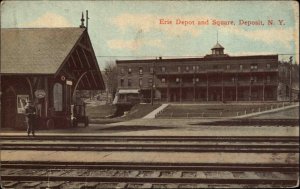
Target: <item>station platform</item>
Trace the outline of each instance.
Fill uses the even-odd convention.
[[[102,125],[92,124],[86,128],[72,128],[68,129],[48,130],[36,130],[36,137],[41,136],[47,135],[60,136],[101,136],[105,135],[124,136],[299,136],[299,126],[269,126],[271,125],[263,126],[206,126],[190,125],[177,127],[169,123],[171,125],[157,126],[161,124],[151,122],[148,120],[147,124],[139,125],[135,124],[131,125]],[[3,130],[0,132],[0,136],[28,136],[25,128],[23,131]],[[158,120],[161,121],[166,122],[168,120]],[[136,120],[136,123],[140,121],[141,120]],[[155,121],[156,119],[152,120]]]
[[[157,152],[103,152],[81,151],[21,151],[23,150],[14,151],[6,150],[1,152],[1,161],[8,161],[27,162],[33,161],[40,162],[38,161],[49,162],[83,162],[87,163],[96,162],[123,162],[146,163],[216,163],[228,163],[237,164],[241,163],[250,164],[266,164],[270,163],[285,164],[295,164],[299,163],[299,154],[281,153],[212,153],[199,153]]]

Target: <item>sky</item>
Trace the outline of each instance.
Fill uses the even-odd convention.
[[[104,67],[107,62],[116,60],[154,58],[160,56],[164,58],[189,57],[200,57],[211,53],[211,49],[218,41],[225,49],[225,53],[231,56],[266,54],[280,54],[279,59],[286,60],[291,56],[295,59],[299,60],[299,4],[295,1],[196,1],[3,1],[1,5],[1,28],[28,28],[51,27],[79,27],[82,12],[89,11],[88,31],[100,68]]]

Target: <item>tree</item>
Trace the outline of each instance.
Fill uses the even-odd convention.
[[[107,103],[108,101],[109,103],[108,94],[110,94],[112,98],[111,100],[113,100],[117,91],[118,83],[118,75],[117,68],[115,62],[111,61],[107,61],[104,70],[105,80],[107,96]]]

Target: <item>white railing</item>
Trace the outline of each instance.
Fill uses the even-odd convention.
[[[237,111],[229,111],[231,110],[225,111],[207,112],[203,112],[205,111],[194,113],[196,112],[179,112],[169,111],[166,109],[159,113],[156,117],[161,118],[195,118],[214,117],[232,117],[245,115],[253,113],[261,112],[275,109],[280,108],[291,105],[292,103],[287,102],[283,102],[283,103],[270,104],[266,104],[258,107],[251,107],[243,109],[241,109]]]

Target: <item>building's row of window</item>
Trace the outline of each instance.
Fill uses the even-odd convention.
[[[258,80],[259,79],[255,76],[251,76],[250,79],[250,81],[256,83]],[[192,81],[193,83],[197,82],[196,83],[200,81],[200,79],[198,78],[192,78],[191,82]],[[232,76],[231,81],[234,83],[238,81],[239,80],[235,77],[233,77]],[[175,79],[176,83],[182,82],[182,78],[178,78],[178,77]],[[266,77],[266,82],[269,83],[270,83],[271,79],[271,77],[269,76]],[[162,78],[161,81],[163,83],[167,82],[166,81],[165,78]],[[207,82],[207,80],[202,80],[205,82]],[[213,81],[211,82],[215,82],[217,81]],[[216,82],[220,82],[222,81],[218,81]]]
[[[259,80],[258,79],[256,76],[251,76],[250,78],[250,82],[255,83]],[[201,80],[198,78],[192,78],[191,82],[192,81],[193,83],[197,83]],[[150,78],[148,80],[148,86],[152,86],[153,82],[153,80],[154,79]],[[125,85],[124,79],[120,79],[120,86],[122,87],[126,86]],[[127,86],[130,87],[132,86],[132,81],[133,80],[129,79],[127,81]],[[175,77],[175,82],[178,83],[182,82],[182,78],[177,77],[176,79]],[[236,77],[232,77],[231,79],[232,83],[238,82],[237,81],[238,79]],[[271,78],[270,76],[266,76],[266,82],[270,84]],[[139,80],[139,86],[142,87],[143,85],[143,80],[141,77]],[[166,83],[166,78],[161,78],[161,83]],[[204,81],[206,81],[205,79]]]
[[[201,68],[198,66],[185,66],[185,71],[188,72],[191,70],[196,71],[197,71]],[[256,64],[251,64],[250,67],[251,70],[256,70],[258,69],[258,65]],[[167,67],[163,66],[159,68],[162,73],[166,72],[166,68]],[[142,75],[143,73],[143,67],[139,67],[139,74]],[[177,72],[181,72],[182,70],[182,66],[177,66]],[[219,65],[215,65],[214,64],[213,69],[221,69],[222,67],[217,66]],[[240,70],[242,70],[244,69],[244,65],[240,64],[239,67]],[[132,68],[128,68],[128,74],[132,74]],[[151,68],[150,66],[149,71],[152,74],[154,70],[152,66]],[[229,70],[231,69],[231,65],[226,65],[226,69]],[[270,64],[266,64],[266,68],[269,69],[271,68],[271,66]],[[121,74],[124,74],[124,68],[121,68]]]
[[[124,79],[120,79],[120,86],[123,87],[125,86],[125,82]],[[132,86],[132,81],[133,80],[129,79],[127,81],[127,86],[130,87]],[[148,80],[148,86],[152,86],[153,80],[154,79],[150,78]],[[139,80],[139,86],[143,86],[143,80],[141,77]]]

